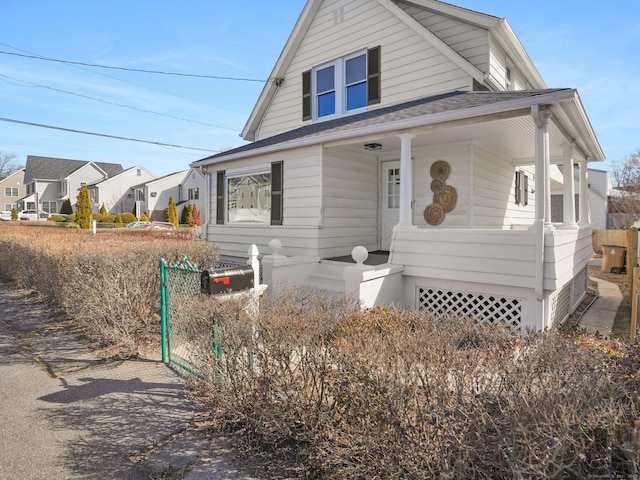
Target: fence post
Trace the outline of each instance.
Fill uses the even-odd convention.
[[[167,290],[167,282],[166,263],[163,257],[160,261],[160,306],[161,328],[161,340],[162,360],[163,364],[168,362],[167,347],[167,317],[168,313]]]
[[[640,275],[640,268],[633,268],[633,281],[631,285],[630,291],[631,299],[631,316],[630,335],[630,339],[632,342],[635,338],[637,326],[638,294],[637,290],[638,282],[638,278]]]

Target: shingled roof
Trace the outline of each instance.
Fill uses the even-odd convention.
[[[344,116],[333,120],[314,123],[267,138],[199,160],[194,165],[216,159],[221,159],[229,155],[240,153],[321,134],[327,134],[384,124],[406,119],[475,108],[520,99],[550,94],[571,89],[538,89],[533,90],[503,91],[499,92],[485,91],[454,91],[407,102],[354,115]]]
[[[29,155],[26,162],[25,183],[28,183],[34,180],[60,180],[67,177],[82,167],[92,162],[101,169],[109,176],[123,169],[122,165],[118,164],[102,162],[94,162],[79,160],[64,159]]]

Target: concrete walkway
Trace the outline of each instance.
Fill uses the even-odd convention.
[[[133,360],[104,363],[86,344],[68,333],[69,327],[52,320],[47,305],[39,302],[35,296],[0,281],[0,478],[25,480],[106,479],[132,480],[169,478],[176,479],[249,479],[253,478],[232,467],[232,453],[193,431],[192,425],[194,410],[185,395],[183,380],[164,364],[155,361]]]
[[[580,320],[579,326],[593,332],[597,332],[606,337],[611,337],[615,317],[618,309],[622,301],[622,295],[618,286],[613,283],[593,277],[589,277],[598,284],[598,296],[595,302],[584,314]]]

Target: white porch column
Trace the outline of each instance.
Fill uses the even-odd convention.
[[[412,177],[413,179],[411,152],[411,141],[415,135],[411,134],[402,134],[397,136],[401,141],[400,176],[399,220],[397,226],[402,227],[409,227],[413,226],[412,217],[412,200],[413,196],[412,189]]]
[[[535,216],[537,221],[542,221],[546,227],[551,227],[551,203],[550,180],[550,155],[548,126],[549,112],[539,109],[538,105],[532,106],[532,116],[536,125],[535,140]]]
[[[574,228],[578,225],[575,220],[575,196],[573,159],[575,147],[573,143],[564,147],[563,171],[564,181],[563,204],[563,228]]]
[[[587,161],[579,161],[579,219],[578,226],[586,226],[590,224],[589,211],[588,186],[588,182]]]

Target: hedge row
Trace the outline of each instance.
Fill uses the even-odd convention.
[[[183,308],[192,310],[193,329],[194,358],[200,358],[204,380],[194,380],[195,399],[214,425],[229,432],[249,450],[260,454],[269,478],[362,479],[532,479],[638,478],[640,430],[639,411],[640,363],[637,347],[609,342],[577,332],[570,335],[545,332],[524,337],[499,327],[476,325],[463,319],[441,320],[414,312],[384,307],[364,312],[355,311],[350,304],[322,297],[316,293],[294,290],[279,298],[263,298],[259,316],[250,318],[240,305],[206,298],[192,299]],[[211,349],[211,327],[216,324],[214,339],[217,349]]]
[[[0,277],[13,281],[19,286],[35,290],[54,305],[61,308],[66,317],[78,324],[93,338],[103,344],[117,346],[121,355],[136,355],[141,347],[150,342],[159,343],[159,262],[162,257],[171,262],[181,259],[186,255],[190,260],[203,266],[210,266],[217,262],[217,252],[209,244],[196,240],[181,239],[161,233],[157,235],[118,235],[103,231],[93,236],[90,231],[51,228],[2,222],[0,226],[0,251],[3,257],[0,263]]]

